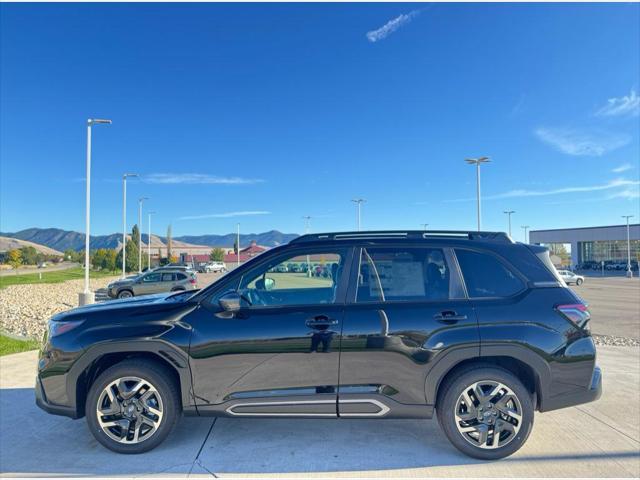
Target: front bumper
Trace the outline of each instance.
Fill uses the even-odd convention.
[[[595,366],[589,388],[585,388],[574,391],[570,393],[566,393],[553,397],[544,400],[541,410],[544,412],[596,401],[602,396],[602,373],[600,367]]]
[[[39,376],[36,377],[35,394],[36,405],[46,412],[51,414],[65,416],[75,419],[80,418],[77,411],[74,407],[56,405],[49,402],[47,398]]]

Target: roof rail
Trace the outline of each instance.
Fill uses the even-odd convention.
[[[504,232],[472,231],[436,230],[424,230],[414,231],[406,230],[404,231],[359,231],[311,234],[305,234],[290,241],[289,243],[299,243],[323,240],[349,240],[360,239],[364,240],[387,239],[435,239],[439,238],[493,241],[505,243],[513,243],[512,239]]]

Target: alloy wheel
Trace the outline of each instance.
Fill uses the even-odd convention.
[[[494,449],[503,447],[512,441],[518,433],[522,424],[522,407],[519,399],[511,389],[502,383],[489,380],[484,380],[472,384],[465,388],[459,396],[455,406],[455,422],[459,433],[471,444],[482,449]]]
[[[133,444],[141,443],[151,437],[159,428],[163,418],[163,401],[157,389],[147,380],[134,376],[128,376],[119,378],[109,383],[103,390],[98,398],[96,410],[98,423],[103,432],[112,439],[120,443]]]

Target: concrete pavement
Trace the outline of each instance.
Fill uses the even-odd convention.
[[[84,420],[74,420],[48,415],[35,407],[33,392],[36,358],[35,351],[0,357],[0,471],[3,476],[143,476],[147,474],[185,477],[192,476],[282,476],[383,477],[397,476],[412,477],[639,477],[640,470],[640,349],[629,347],[600,347],[599,362],[603,369],[604,393],[598,402],[544,414],[537,414],[533,432],[526,445],[512,457],[494,462],[483,462],[466,457],[450,446],[435,420],[361,420],[241,419],[183,418],[165,443],[153,451],[140,456],[125,456],[112,453],[98,444],[88,431]]]

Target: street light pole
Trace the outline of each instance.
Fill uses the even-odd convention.
[[[151,266],[151,216],[157,212],[153,211],[150,211],[152,212],[148,212],[148,240],[147,244],[148,256],[148,267],[150,270]]]
[[[137,177],[139,174],[129,173],[125,173],[123,176],[123,230],[122,253],[122,278],[124,279],[126,276],[126,240],[127,232],[126,215],[127,181],[127,177]]]
[[[423,227],[423,230],[426,231],[429,224],[428,223],[424,223],[420,225],[424,226]]]
[[[512,210],[508,210],[510,211],[504,211],[503,213],[508,215],[508,233],[511,238],[511,215],[516,212]]]
[[[634,275],[631,268],[631,264],[630,241],[630,228],[629,219],[635,217],[632,215],[624,215],[621,217],[626,219],[627,241],[627,271],[626,275],[629,279]]]
[[[89,273],[90,251],[90,196],[91,162],[91,142],[92,126],[95,124],[112,124],[111,120],[101,119],[87,119],[87,139],[86,162],[86,211],[85,220],[86,224],[85,241],[85,265],[84,290],[79,296],[79,305],[84,305],[93,303],[95,298],[89,287]]]
[[[301,217],[305,220],[305,234],[308,234],[310,230],[310,221],[312,217],[310,216],[305,216]]]
[[[366,200],[362,198],[356,198],[351,201],[357,204],[357,231],[361,231],[361,205],[366,202]]]
[[[237,223],[237,267],[241,266],[240,265],[240,223]]]
[[[530,226],[528,225],[524,225],[520,227],[524,229],[524,242],[527,243],[528,243],[527,230],[528,230]]]
[[[147,197],[142,197],[138,199],[139,206],[138,217],[138,238],[139,242],[138,269],[138,273],[141,274],[142,272],[142,250],[141,241],[142,243],[141,234],[142,210],[142,206],[144,201],[150,199]]]
[[[489,157],[481,157],[476,159],[464,159],[468,164],[477,166],[476,167],[477,196],[477,228],[479,232],[481,229],[481,198],[480,175],[480,166],[482,163],[486,163],[490,162]]]

